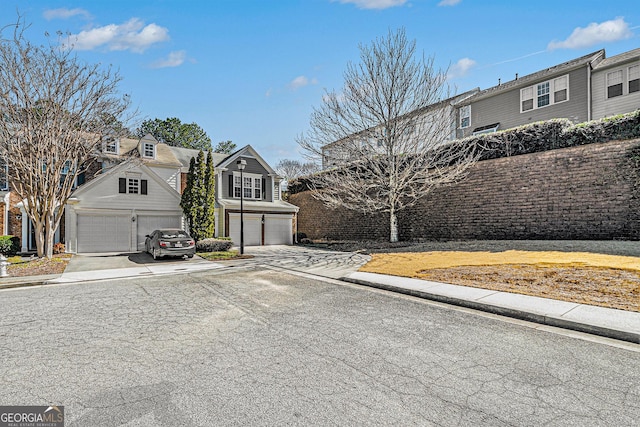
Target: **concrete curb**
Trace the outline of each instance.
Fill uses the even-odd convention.
[[[475,300],[416,289],[412,287],[408,287],[348,276],[339,280],[347,282],[400,293],[430,300],[478,310],[504,316],[537,323],[591,334],[633,343],[640,344],[640,333],[620,328],[615,328],[568,319],[553,315],[536,313],[515,308],[504,307]],[[609,309],[615,312],[620,310]],[[498,291],[492,294],[500,294]]]

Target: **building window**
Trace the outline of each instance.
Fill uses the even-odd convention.
[[[541,108],[558,103],[564,102],[569,100],[569,76],[565,75],[560,77],[521,89],[520,94],[520,105],[521,113],[535,109]]]
[[[142,153],[144,158],[155,158],[155,144],[151,143],[143,143],[143,151]]]
[[[8,190],[8,164],[4,158],[0,158],[0,190]]]
[[[460,117],[460,127],[461,129],[468,128],[471,124],[471,107],[469,104],[468,106],[464,106],[459,109]]]
[[[533,103],[533,87],[527,87],[529,88],[522,89],[521,92],[521,108],[523,112],[526,111],[531,110],[534,108]]]
[[[119,150],[119,142],[116,138],[110,137],[106,137],[104,140],[103,147],[103,151],[104,153],[113,154],[118,154]]]
[[[628,93],[640,92],[640,65],[635,65],[628,68],[628,76],[629,80],[628,85]]]
[[[623,79],[622,70],[617,70],[619,71],[614,71],[607,74],[606,78],[607,82],[607,98],[611,98],[623,95]]]
[[[243,173],[244,184],[241,190],[240,172],[234,172],[233,179],[234,186],[233,187],[233,198],[240,198],[241,192],[243,190],[243,198],[254,200],[262,200],[262,175]]]
[[[568,76],[564,76],[554,80],[553,84],[554,88],[554,103],[557,103],[568,100],[568,86],[567,82],[568,80]]]
[[[128,194],[135,194],[148,195],[148,181],[144,179],[127,177],[128,178],[119,178],[119,193]]]
[[[128,178],[128,187],[127,185],[128,190],[127,193],[132,194],[138,194],[139,192],[139,179],[135,178]]]
[[[549,105],[550,101],[549,93],[550,91],[550,86],[549,82],[545,82],[537,85],[537,108],[543,107]]]

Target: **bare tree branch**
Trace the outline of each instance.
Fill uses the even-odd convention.
[[[0,125],[0,156],[6,158],[9,165],[11,187],[24,201],[28,217],[34,223],[38,256],[51,256],[54,233],[61,219],[65,204],[73,190],[76,179],[92,156],[107,130],[113,135],[114,121],[119,123],[129,105],[129,98],[118,93],[117,87],[122,77],[110,68],[104,69],[98,64],[82,64],[72,51],[51,43],[47,46],[36,46],[25,39],[23,21],[19,18],[13,26],[14,31],[11,39],[0,38],[0,111],[3,115]]]
[[[435,70],[433,58],[416,58],[415,41],[407,41],[404,30],[400,30],[367,46],[361,46],[360,63],[348,65],[344,75],[344,87],[341,93],[327,92],[320,108],[315,108],[311,116],[309,131],[297,139],[307,157],[321,162],[326,170],[307,179],[315,197],[331,207],[343,207],[364,212],[390,212],[390,241],[398,241],[397,212],[414,204],[434,187],[461,179],[469,167],[477,158],[475,147],[450,140],[455,127],[455,114],[446,80],[446,70]]]

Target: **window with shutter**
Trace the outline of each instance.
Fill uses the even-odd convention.
[[[640,65],[635,65],[628,68],[628,80],[629,78],[628,87],[628,93],[640,92]]]
[[[611,98],[623,95],[623,81],[622,70],[612,71],[614,72],[607,73],[607,98]]]

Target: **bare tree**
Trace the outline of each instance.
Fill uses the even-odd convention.
[[[388,212],[390,217],[390,242],[397,242],[399,237],[397,215],[400,210],[413,205],[433,188],[460,179],[476,158],[474,147],[449,140],[455,127],[455,116],[446,79],[446,71],[434,69],[434,58],[416,57],[415,41],[408,41],[403,28],[373,42],[370,46],[360,46],[360,64],[349,63],[344,75],[344,87],[340,93],[334,91],[326,93],[320,108],[314,108],[310,121],[310,130],[299,137],[298,141],[307,157],[321,160],[326,170],[307,179],[315,197],[331,207],[343,207],[364,212]]]
[[[65,205],[77,179],[107,131],[113,136],[115,122],[119,123],[129,104],[128,96],[118,95],[117,86],[121,79],[118,73],[100,66],[81,63],[69,46],[51,43],[47,46],[34,45],[24,38],[24,22],[19,19],[16,24],[4,28],[2,32],[13,30],[12,38],[0,38],[0,111],[4,117],[0,121],[0,156],[5,157],[9,166],[11,188],[22,198],[27,215],[35,227],[35,236],[38,256],[51,257],[55,231],[60,223]]]
[[[319,168],[317,164],[313,162],[302,162],[298,160],[288,159],[281,159],[274,168],[277,173],[288,181],[299,177],[312,174],[319,171]]]

